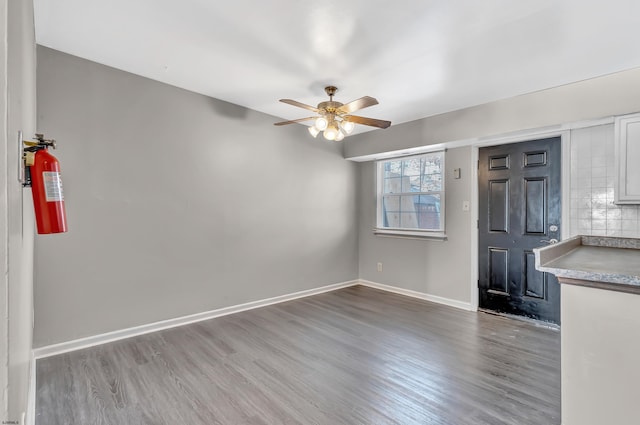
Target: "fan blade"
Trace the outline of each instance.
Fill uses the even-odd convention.
[[[342,114],[346,114],[371,106],[378,104],[378,102],[375,98],[368,96],[363,97],[355,100],[343,105],[337,109],[337,113]]]
[[[381,120],[364,117],[348,115],[343,118],[346,120],[354,123],[377,127],[382,128],[387,128],[391,125],[390,121]]]
[[[274,123],[274,125],[279,126],[285,125],[302,122],[310,120],[314,120],[318,118],[319,117],[307,117],[305,118],[304,118],[292,120],[281,122]]]
[[[317,108],[309,105],[304,104],[300,102],[290,99],[280,99],[281,102],[285,103],[312,111],[318,113],[319,111]]]

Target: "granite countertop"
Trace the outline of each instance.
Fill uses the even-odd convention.
[[[634,292],[640,291],[640,239],[587,236],[577,236],[556,244],[542,248],[534,249],[536,260],[536,269],[556,275],[562,283],[567,283],[566,279],[601,283],[627,287]],[[619,287],[613,287],[614,290],[626,290]]]

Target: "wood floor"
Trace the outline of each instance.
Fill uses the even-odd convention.
[[[36,425],[72,425],[107,424],[112,425],[325,424],[560,425],[560,332],[524,322],[484,313],[474,313],[358,286],[90,348],[37,361]]]

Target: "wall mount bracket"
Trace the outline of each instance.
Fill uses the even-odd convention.
[[[35,141],[23,140],[23,135],[21,131],[18,131],[18,136],[20,160],[18,175],[18,179],[23,187],[31,187],[31,177],[30,168],[34,162],[35,153],[40,150],[51,148],[56,149],[57,145],[55,139],[45,139],[44,134],[40,133],[35,134]]]

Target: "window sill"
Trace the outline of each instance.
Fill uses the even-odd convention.
[[[447,237],[445,233],[436,231],[432,232],[424,231],[412,231],[393,229],[386,229],[374,228],[374,233],[376,236],[391,237],[403,238],[410,239],[433,240],[442,241],[446,241]]]

